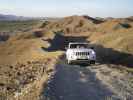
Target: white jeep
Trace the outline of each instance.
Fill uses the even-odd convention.
[[[96,54],[93,48],[94,47],[89,47],[89,44],[87,43],[80,43],[74,42],[72,43],[73,42],[69,43],[69,45],[66,52],[66,57],[68,64],[71,64],[73,62],[85,63],[90,64],[95,64],[96,58]]]

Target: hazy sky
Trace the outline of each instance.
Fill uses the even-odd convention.
[[[57,17],[67,16],[74,15],[87,15],[95,17],[122,17],[133,16],[133,0],[0,0],[0,13],[5,14],[12,14],[26,16],[33,16],[35,17],[40,16]]]

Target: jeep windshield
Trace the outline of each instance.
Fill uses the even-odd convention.
[[[73,49],[86,48],[88,48],[88,44],[70,44],[70,48]]]

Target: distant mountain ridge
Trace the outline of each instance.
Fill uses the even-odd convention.
[[[0,14],[0,21],[9,21],[22,20],[26,20],[37,19],[39,18],[30,17],[18,16],[14,15],[10,15]]]

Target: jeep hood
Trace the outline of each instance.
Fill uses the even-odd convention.
[[[73,52],[90,52],[94,50],[90,49],[68,49],[68,51]]]

